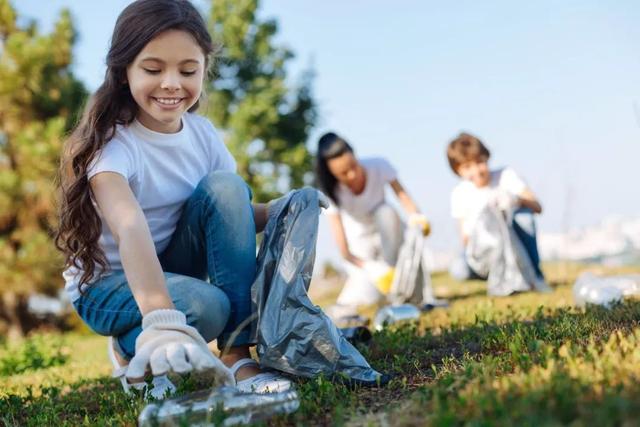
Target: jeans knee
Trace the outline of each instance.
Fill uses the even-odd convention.
[[[246,194],[249,200],[253,197],[248,186],[240,176],[234,173],[229,172],[215,171],[208,174],[202,179],[198,185],[197,189],[206,193],[214,200],[222,200],[226,206],[236,200],[243,200],[242,195]]]
[[[214,340],[221,334],[225,327],[229,318],[231,310],[229,301],[225,294],[213,285],[209,285],[214,292],[200,298],[193,298],[192,303],[187,315],[189,323],[196,328],[207,342]]]
[[[188,324],[196,328],[206,341],[211,341],[221,334],[228,321],[231,311],[230,301],[222,290],[212,284],[184,276],[172,275],[168,279],[169,290],[176,309],[184,313]]]

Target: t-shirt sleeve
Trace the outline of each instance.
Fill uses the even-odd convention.
[[[380,175],[383,180],[383,182],[388,183],[397,179],[397,172],[395,168],[391,164],[389,161],[383,158],[379,158],[376,163],[376,167],[378,168]]]
[[[209,120],[204,119],[208,126],[208,130],[211,136],[211,142],[210,146],[211,150],[211,167],[210,171],[222,171],[236,173],[237,171],[237,164],[235,160],[220,136],[218,132]]]
[[[507,167],[502,172],[500,179],[500,187],[512,194],[516,195],[520,195],[527,187],[527,185],[521,177],[511,168]]]
[[[87,178],[89,179],[102,172],[112,172],[121,174],[128,182],[135,172],[134,156],[130,149],[123,143],[116,139],[111,139],[97,154],[89,166],[87,173]]]

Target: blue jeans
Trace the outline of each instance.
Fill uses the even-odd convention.
[[[520,208],[514,212],[512,225],[515,232],[528,254],[536,275],[540,279],[545,279],[540,267],[540,260],[537,243],[537,234],[534,216],[533,212],[527,208]],[[460,281],[471,280],[487,280],[483,277],[473,271],[466,260],[464,253],[463,256],[453,261],[450,267],[449,272],[453,278]]]
[[[251,314],[251,288],[256,272],[256,233],[252,207],[250,189],[238,175],[222,172],[213,172],[203,178],[185,204],[175,231],[167,248],[159,257],[164,273],[169,294],[177,310],[185,313],[188,324],[196,328],[206,341],[218,340],[218,346],[222,349],[234,334],[233,346],[249,344],[249,325],[238,328]],[[87,325],[97,333],[116,337],[120,354],[129,360],[135,354],[135,341],[141,330],[142,316],[134,299],[123,271],[117,270],[91,284],[80,298],[74,302],[76,310]]]

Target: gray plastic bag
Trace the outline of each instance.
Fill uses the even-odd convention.
[[[405,232],[405,237],[398,256],[398,260],[396,264],[394,277],[389,294],[387,298],[391,304],[396,305],[405,303],[409,303],[417,305],[421,307],[432,306],[447,306],[446,301],[436,299],[433,292],[424,235],[420,227],[408,227]]]
[[[466,247],[466,257],[470,267],[481,276],[487,277],[488,294],[494,296],[505,296],[520,291],[534,290],[537,283],[536,274],[530,259],[525,249],[512,226],[512,213],[503,211],[491,205],[487,205],[482,212]]]
[[[258,256],[258,273],[252,288],[252,299],[255,318],[252,324],[252,337],[256,343],[261,366],[276,369],[296,376],[315,377],[321,374],[331,378],[342,379],[352,384],[373,385],[387,382],[389,378],[374,370],[353,345],[349,343],[323,311],[312,303],[307,295],[313,268],[320,210],[318,193],[315,189],[305,188],[290,193],[272,204]]]

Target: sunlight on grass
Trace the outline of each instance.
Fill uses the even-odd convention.
[[[345,423],[351,425],[488,425],[605,425],[636,424],[640,408],[640,301],[629,301],[609,309],[598,308],[574,309],[570,285],[581,271],[620,273],[638,272],[640,268],[608,269],[567,264],[545,265],[545,270],[554,290],[551,294],[524,293],[503,298],[486,297],[486,287],[482,282],[456,283],[445,274],[434,274],[435,294],[450,300],[450,307],[425,313],[419,323],[388,329],[375,334],[371,344],[359,349],[377,370],[395,375],[393,381],[385,389],[355,390],[321,379],[297,381],[297,388],[301,397],[301,408],[296,414],[272,420],[271,425],[324,425]],[[110,368],[106,353],[106,338],[75,333],[47,336],[48,343],[62,342],[61,352],[68,357],[63,364],[0,378],[0,425],[47,425],[55,421],[58,425],[133,424],[143,403],[140,399],[123,396],[115,380],[109,378]],[[339,282],[314,291],[318,302],[325,306],[333,302],[340,288]],[[180,384],[184,391],[206,386],[192,378]],[[365,310],[369,316],[375,312],[374,306]]]
[[[0,396],[11,394],[22,394],[30,385],[33,389],[35,396],[39,395],[40,387],[57,387],[87,379],[94,379],[110,375],[111,371],[111,366],[108,360],[106,349],[107,341],[105,337],[94,335],[64,334],[66,335],[53,334],[50,338],[60,344],[63,352],[69,357],[64,364],[46,369],[26,372],[8,377],[0,377]]]

